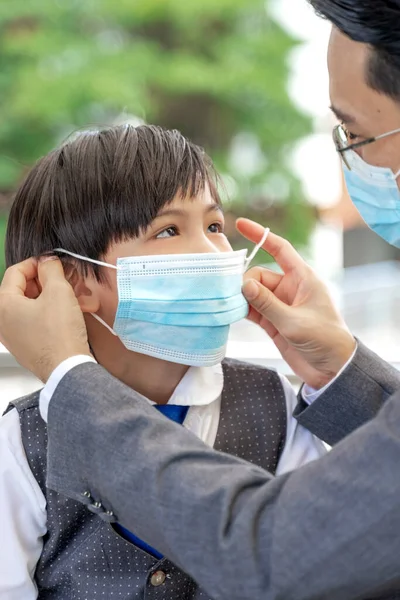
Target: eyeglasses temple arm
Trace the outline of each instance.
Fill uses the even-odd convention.
[[[380,138],[373,137],[362,141],[363,142],[358,142],[350,145],[344,148],[340,148],[336,146],[336,150],[341,154],[350,150],[358,149],[359,148],[374,142]]]

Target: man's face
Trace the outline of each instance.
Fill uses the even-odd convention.
[[[328,52],[328,65],[330,80],[330,94],[332,109],[339,121],[343,124],[349,135],[349,143],[355,143],[400,128],[400,104],[389,97],[370,88],[366,83],[370,52],[369,47],[365,44],[352,41],[333,26]],[[357,150],[364,161],[371,165],[391,168],[394,173],[398,172],[400,168],[400,132],[388,137],[367,145]]]

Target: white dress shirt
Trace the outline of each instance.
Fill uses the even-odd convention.
[[[23,447],[18,413],[15,408],[0,419],[0,513],[1,517],[0,534],[0,600],[33,600],[37,598],[37,589],[34,580],[34,572],[42,550],[42,538],[47,532],[46,501],[38,484],[29,467]],[[218,431],[223,380],[222,365],[214,367],[190,367],[170,398],[169,404],[190,405],[183,425],[212,448]],[[286,442],[278,464],[277,475],[290,471],[325,454],[326,449],[323,443],[300,425],[292,416],[297,400],[293,389],[286,379],[280,375],[285,394],[287,413],[287,429]],[[88,356],[74,356],[59,365],[52,374],[40,395],[40,412],[46,422],[49,402],[59,382],[70,369],[81,363],[95,360]]]

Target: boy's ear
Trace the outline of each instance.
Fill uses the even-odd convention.
[[[96,313],[100,307],[100,300],[97,293],[94,279],[89,277],[83,277],[74,264],[68,263],[70,264],[64,266],[65,277],[72,287],[81,309],[83,313]]]

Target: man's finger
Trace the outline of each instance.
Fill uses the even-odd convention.
[[[5,273],[1,284],[0,291],[9,294],[21,296],[25,296],[25,292],[29,283],[35,280],[38,274],[38,268],[37,259],[34,258],[30,258],[7,269]]]
[[[260,315],[269,321],[279,332],[284,326],[288,316],[289,307],[278,299],[274,294],[254,279],[249,279],[243,286],[243,293],[248,301],[256,310]]]
[[[263,234],[265,230],[263,226],[249,219],[245,218],[239,218],[236,222],[236,227],[239,232],[242,235],[252,242],[256,244],[262,239]]]
[[[271,291],[274,291],[282,280],[283,276],[280,274],[263,267],[253,267],[244,274],[244,282],[250,279],[254,279],[259,282],[266,287]]]
[[[250,307],[249,312],[246,319],[259,326],[266,332],[269,337],[273,339],[279,332],[277,330],[270,321],[269,321],[258,312],[253,306],[249,305]]]
[[[36,299],[40,296],[41,290],[37,280],[33,280],[29,281],[28,280],[25,292],[25,296],[30,299]]]
[[[63,266],[59,258],[55,256],[51,255],[52,256],[44,256],[39,259],[38,270],[38,280],[41,287],[44,292],[46,287],[50,284],[57,283],[65,283],[66,281]]]
[[[260,322],[263,317],[261,317],[261,316],[255,308],[250,305],[249,306],[249,311],[247,316],[246,319],[256,324],[256,325],[260,325]]]
[[[285,273],[294,269],[300,273],[306,270],[307,266],[302,258],[287,240],[269,232],[268,236],[262,247],[266,252],[272,256]],[[262,226],[255,222],[248,219],[241,218],[236,221],[237,230],[245,237],[256,244],[261,240],[264,230]]]

